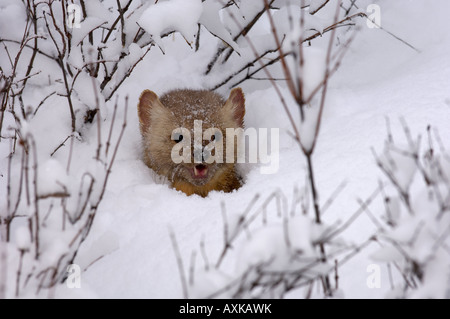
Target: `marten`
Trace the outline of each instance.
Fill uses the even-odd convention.
[[[233,160],[215,160],[211,162],[212,151],[208,154],[205,150],[221,142],[223,146],[223,154],[228,154],[226,145],[232,145],[236,148],[235,135],[230,136],[227,142],[226,128],[239,129],[244,129],[245,98],[241,88],[236,88],[231,91],[227,100],[215,92],[204,90],[198,90],[182,89],[170,91],[159,98],[153,91],[144,90],[139,98],[138,111],[143,147],[143,160],[146,165],[158,174],[166,178],[174,189],[181,191],[188,195],[196,194],[203,197],[207,196],[210,191],[232,192],[242,186],[242,180],[236,169],[236,150],[235,148]],[[195,127],[199,122],[204,133],[209,130],[211,136],[202,136],[201,140],[193,138],[196,132]],[[180,151],[189,151],[183,154],[185,161],[174,160],[174,155],[178,156]],[[217,152],[219,148],[211,150]]]

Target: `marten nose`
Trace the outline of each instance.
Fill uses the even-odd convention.
[[[193,151],[194,163],[202,163],[204,160],[203,151],[203,147],[202,145],[198,145],[194,144]]]
[[[199,149],[194,149],[194,155],[193,153],[195,163],[203,163],[207,161],[210,157],[211,155],[211,151],[207,150],[204,148],[197,148]]]
[[[208,160],[211,156],[211,150],[209,150],[206,148],[204,147],[207,145],[198,145],[194,144],[193,151],[194,162],[197,163],[202,163]]]

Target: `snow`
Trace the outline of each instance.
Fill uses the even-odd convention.
[[[31,244],[31,240],[29,231],[25,226],[21,226],[16,230],[15,235],[15,241],[18,249],[23,250],[28,250]]]
[[[150,34],[161,49],[164,51],[164,47],[161,41],[160,37],[164,32],[173,31],[179,31],[189,43],[193,44],[195,35],[197,32],[198,26],[197,24],[201,16],[203,7],[202,6],[201,0],[170,0],[172,1],[161,2],[149,7],[142,15],[138,22],[138,24]]]
[[[69,177],[67,176],[65,168],[58,161],[54,159],[50,159],[43,163],[39,166],[38,177],[38,195],[44,197],[53,194],[61,193],[65,193],[68,187],[69,181]]]
[[[312,215],[304,216],[294,202],[305,183],[306,163],[298,146],[289,134],[292,130],[274,89],[261,81],[248,81],[242,84],[246,101],[246,127],[279,129],[279,167],[276,174],[261,174],[267,163],[242,166],[245,183],[240,190],[228,194],[213,192],[206,198],[189,197],[168,187],[168,183],[157,178],[142,162],[139,127],[135,106],[143,89],[151,89],[159,94],[180,87],[205,87],[221,73],[205,80],[202,69],[217,41],[214,37],[201,37],[206,48],[194,54],[182,37],[159,38],[166,31],[177,30],[190,42],[194,41],[199,18],[211,32],[229,41],[226,30],[210,13],[218,5],[208,1],[169,0],[148,6],[138,23],[166,53],[152,49],[118,91],[121,101],[126,94],[130,97],[126,130],[102,201],[88,237],[81,247],[74,262],[82,267],[81,289],[58,285],[54,295],[58,297],[114,298],[181,298],[182,289],[176,258],[169,235],[170,228],[176,236],[186,274],[190,273],[191,257],[195,250],[194,283],[189,288],[189,297],[209,296],[237,277],[249,266],[270,261],[273,268],[285,268],[292,253],[286,246],[286,235],[294,250],[309,257],[318,253],[312,244],[327,228],[314,228]],[[420,49],[420,54],[379,29],[361,29],[344,60],[341,68],[331,80],[321,129],[313,156],[316,181],[319,189],[319,202],[323,205],[339,184],[346,180],[346,186],[323,216],[326,225],[341,225],[360,207],[356,198],[366,199],[385,177],[377,166],[371,148],[379,155],[385,155],[383,163],[401,169],[396,177],[405,191],[410,184],[417,215],[410,216],[394,189],[386,189],[388,204],[379,197],[369,210],[381,220],[391,221],[400,226],[382,236],[405,243],[415,238],[417,227],[423,228],[410,252],[417,254],[421,261],[429,261],[433,235],[444,233],[449,219],[443,219],[439,228],[427,214],[436,207],[428,192],[417,191],[418,173],[410,159],[394,151],[384,143],[387,134],[386,117],[390,119],[396,145],[406,145],[400,118],[405,118],[414,136],[421,134],[423,147],[428,124],[438,131],[446,147],[450,138],[449,122],[450,37],[446,31],[446,13],[450,8],[448,1],[440,0],[427,4],[381,1],[383,27]],[[69,108],[56,98],[48,100],[30,121],[22,124],[22,131],[34,135],[38,146],[39,190],[41,196],[61,192],[65,186],[78,190],[83,174],[88,173],[102,182],[105,172],[104,163],[90,162],[95,155],[97,131],[95,126],[82,128],[82,137],[74,140],[74,158],[67,174],[68,142],[51,159],[49,155],[71,134]],[[373,243],[339,268],[339,287],[346,298],[380,298],[402,295],[397,286],[392,291],[385,262],[401,260],[402,256],[397,249]],[[448,266],[448,256],[439,249],[424,269],[424,287],[409,295],[416,298],[448,298]],[[260,195],[250,210],[249,216],[265,209],[268,221],[266,226],[260,214],[249,227],[250,231],[241,230],[219,270],[214,268],[224,244],[222,202],[225,206],[229,235],[239,228],[239,219],[256,194]],[[305,90],[310,93],[323,77],[323,47],[306,49]],[[345,243],[362,243],[376,232],[376,226],[363,213],[343,235]],[[55,239],[61,224],[49,224],[51,231],[43,240],[45,263],[51,265],[67,248],[66,244]],[[82,76],[73,84],[80,104],[93,106],[94,98],[91,79]],[[0,31],[19,37],[20,32],[2,26],[12,19],[2,19],[17,10],[18,21],[24,18],[10,0],[0,4]],[[0,142],[0,194],[6,194],[7,158],[10,148],[9,141]],[[28,249],[31,240],[24,223],[13,231],[16,248]],[[367,287],[367,265],[381,265],[381,288]],[[101,108],[109,108],[110,112],[102,112],[102,137],[108,136],[113,103],[102,103]],[[119,41],[114,41],[103,51],[105,60],[119,55],[122,49]],[[24,92],[25,104],[42,98],[45,86],[41,84],[32,92]],[[97,0],[89,9],[96,13],[91,23],[100,23],[107,15]],[[133,64],[143,51],[136,44],[127,48],[128,64]],[[312,145],[312,120],[301,126],[305,145]],[[296,214],[289,217],[288,229],[283,229],[283,214],[294,205]],[[287,204],[278,204],[276,199],[265,205],[265,200],[275,193],[284,195]],[[292,100],[286,99],[298,124],[300,116]],[[115,122],[120,123],[125,114],[122,101]],[[75,197],[67,202],[69,212],[78,205]],[[450,162],[443,159],[443,171],[450,175]],[[245,5],[249,14],[258,6],[249,2]],[[4,122],[9,126],[17,125],[8,114]],[[80,56],[72,56],[72,63],[81,66]],[[315,118],[317,110],[311,107],[306,115]],[[97,187],[90,201],[95,202],[100,196]],[[299,298],[305,295],[294,292],[287,297]],[[18,184],[19,165],[13,169]],[[1,195],[0,208],[6,207],[5,198]],[[289,90],[281,85],[282,94],[289,96]],[[319,28],[319,17],[310,22]],[[244,49],[242,43],[233,44],[230,40],[229,44]],[[391,215],[385,217],[385,203]],[[396,280],[401,283],[401,276],[396,272]],[[331,262],[320,271],[329,270]],[[225,24],[228,18],[223,16],[221,22]],[[7,64],[1,56],[0,65]],[[114,139],[120,130],[116,126]],[[313,6],[322,1],[311,1]],[[63,86],[58,93],[65,94]]]
[[[74,45],[79,45],[82,40],[87,36],[89,32],[97,28],[106,23],[106,20],[96,17],[86,17],[85,20],[80,23],[80,27],[78,28],[73,28],[72,35],[72,40]]]
[[[398,250],[393,247],[382,247],[371,255],[371,257],[374,261],[391,262],[401,262],[403,257],[399,252]]]
[[[106,26],[109,26],[109,21],[111,16],[111,12],[98,0],[90,0],[92,1],[87,1],[85,4],[87,15],[89,17],[93,17],[97,18],[102,21],[107,22]]]
[[[380,162],[383,168],[387,170],[388,173],[392,175],[393,178],[402,190],[406,192],[409,186],[412,182],[414,176],[417,170],[414,158],[407,154],[401,153],[398,151],[392,150],[389,145],[386,145],[381,158],[380,157]],[[409,150],[406,147],[406,152],[413,154],[414,150]]]
[[[210,1],[204,1],[203,4],[203,9],[199,21],[209,32],[215,35],[224,41],[230,46],[237,52],[239,52],[239,47],[234,41],[230,34],[226,29],[221,19],[219,14],[222,7],[221,3]]]
[[[442,278],[448,278],[449,274],[449,270],[448,267],[442,267],[447,261],[447,257],[440,254],[435,258],[438,259],[435,263],[430,264],[430,266],[426,267],[424,277],[424,282],[426,283],[423,288],[419,291],[414,292],[411,296],[411,298],[422,299],[442,299],[447,298],[447,286],[448,282],[446,280],[442,280]]]
[[[26,21],[26,14],[23,8],[23,4],[16,1],[10,0],[3,1],[0,5],[0,30],[2,30],[2,37],[13,39],[20,39],[23,34],[23,30],[16,28],[10,27],[20,21]]]
[[[99,88],[100,84],[99,84],[97,79],[93,79],[86,73],[82,72],[78,77],[73,86],[74,91],[75,91],[77,96],[81,102],[89,108],[96,108],[97,104],[102,105],[104,104],[104,100],[99,92],[100,92]]]

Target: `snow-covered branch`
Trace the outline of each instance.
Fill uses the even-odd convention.
[[[450,233],[450,163],[445,148],[437,148],[439,136],[437,131],[428,126],[427,130],[426,145],[421,145],[422,137],[413,138],[408,125],[402,120],[406,141],[405,145],[394,141],[392,136],[385,141],[385,146],[382,154],[376,155],[377,163],[387,179],[386,189],[383,193],[385,212],[375,221],[379,232],[376,236],[381,248],[372,255],[374,260],[393,264],[404,280],[396,283],[391,292],[392,297],[409,298],[447,298],[449,289],[448,273],[450,264],[450,250],[448,245]]]

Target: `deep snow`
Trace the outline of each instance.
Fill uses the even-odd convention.
[[[56,297],[145,298],[177,298],[182,296],[181,283],[169,232],[174,231],[186,269],[193,249],[199,252],[199,242],[204,241],[209,263],[213,264],[217,259],[223,243],[223,222],[220,203],[224,202],[229,216],[242,212],[256,193],[260,195],[257,207],[274,191],[280,190],[291,201],[295,186],[302,187],[305,179],[305,161],[298,147],[286,132],[287,122],[274,89],[258,81],[244,83],[241,87],[245,91],[247,112],[245,119],[247,127],[280,128],[280,165],[278,173],[271,175],[261,175],[256,164],[244,169],[246,173],[245,186],[231,194],[211,193],[206,199],[195,196],[188,197],[155,180],[155,176],[141,161],[140,137],[135,106],[141,90],[150,89],[160,94],[170,89],[180,87],[202,87],[204,83],[198,65],[204,65],[202,54],[195,54],[178,36],[162,39],[165,55],[154,47],[117,93],[121,96],[129,94],[128,126],[107,189],[88,239],[83,245],[76,260],[84,271],[81,276],[81,288],[68,288],[64,285],[57,286]],[[450,141],[450,58],[450,39],[446,14],[450,9],[449,1],[381,1],[382,27],[419,48],[419,54],[382,30],[362,28],[331,83],[317,149],[314,154],[314,167],[322,204],[342,182],[346,182],[345,188],[324,215],[325,221],[346,220],[358,207],[357,198],[365,199],[375,190],[382,175],[376,165],[371,149],[381,152],[386,134],[386,117],[390,118],[393,135],[401,140],[404,134],[398,118],[405,118],[414,135],[424,134],[427,125],[437,128],[443,141]],[[376,244],[372,244],[339,269],[340,287],[347,298],[382,298],[390,289],[386,267],[381,264],[381,288],[368,288],[368,266],[377,263],[368,257],[378,248]],[[354,243],[362,242],[372,234],[376,227],[363,214],[344,235],[347,240]],[[221,269],[229,271],[238,267],[240,252],[235,249],[228,256]],[[374,212],[380,212],[382,207],[379,200],[370,208]],[[201,271],[204,261],[197,252],[197,269]],[[287,297],[303,296],[294,292]]]
[[[372,29],[362,30],[347,56],[340,71],[333,80],[317,151],[314,155],[315,168],[322,201],[343,181],[347,182],[345,189],[324,217],[346,219],[357,207],[356,198],[366,198],[376,187],[380,175],[369,147],[374,147],[379,150],[386,135],[385,117],[391,118],[393,134],[399,138],[404,137],[398,118],[404,117],[415,134],[424,134],[427,124],[438,128],[444,141],[450,138],[448,126],[450,122],[449,98],[450,62],[448,58],[450,43],[444,27],[446,23],[443,7],[449,7],[448,3],[442,1],[434,4],[407,3],[383,3],[382,16],[383,27],[419,48],[422,53],[417,53],[380,30]],[[131,109],[129,129],[107,193],[85,251],[105,247],[113,250],[91,266],[82,275],[82,290],[69,291],[68,295],[108,297],[168,298],[181,296],[181,286],[174,254],[169,237],[169,226],[175,232],[186,268],[192,249],[198,250],[200,241],[204,239],[210,261],[217,260],[218,250],[213,249],[222,245],[222,218],[220,212],[220,201],[224,200],[228,211],[241,211],[257,191],[264,198],[278,187],[291,197],[294,184],[302,184],[305,163],[299,151],[286,134],[281,135],[280,169],[277,175],[261,176],[256,169],[250,171],[243,189],[231,194],[211,194],[208,198],[188,197],[153,182],[151,174],[139,159],[139,136],[136,123],[135,110]],[[155,53],[147,58],[121,91],[129,93],[133,105],[140,89],[151,88],[159,92],[173,86],[184,86],[196,79],[193,63],[174,62],[176,58],[191,52],[181,52],[175,58],[167,47],[167,57]],[[367,267],[374,262],[367,257],[372,249],[368,248],[340,269],[341,286],[347,298],[380,298],[389,288],[386,269],[383,265],[381,289],[367,287],[366,281],[369,275]],[[279,109],[278,99],[271,88],[258,90],[255,83],[245,85],[247,108],[246,122],[248,126],[265,127],[283,127],[283,114]],[[349,230],[346,237],[355,242],[366,238],[375,227],[363,215]],[[67,291],[62,287],[59,291],[63,297]],[[235,267],[233,259],[227,267]]]

